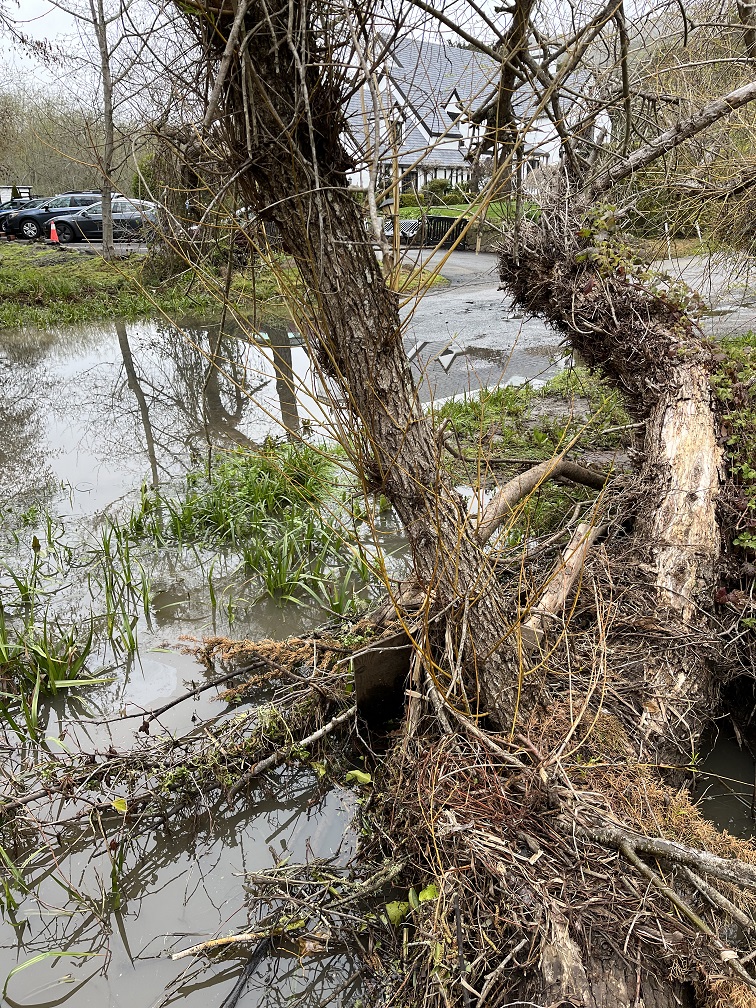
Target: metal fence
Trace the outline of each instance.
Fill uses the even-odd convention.
[[[407,219],[398,218],[401,245],[407,247],[449,247],[455,244],[468,222],[466,218],[455,218],[440,215],[434,216],[427,215],[419,218]],[[258,235],[271,250],[281,250],[282,246],[281,233],[272,221],[260,221],[259,226],[262,234]],[[385,217],[384,222],[384,232],[388,238],[393,238],[395,217]],[[468,237],[464,236],[455,247],[466,250]],[[366,221],[366,231],[370,229],[370,223]]]

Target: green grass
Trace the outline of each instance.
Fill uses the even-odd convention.
[[[415,219],[426,213],[431,216],[468,217],[476,209],[476,205],[468,203],[442,206],[422,207],[401,207],[399,211],[400,219]],[[514,204],[510,201],[497,201],[490,204],[483,219],[493,223],[499,223],[503,220],[511,220],[514,216]],[[536,208],[535,204],[525,204],[525,211],[526,215],[530,212],[535,212]]]
[[[722,338],[715,358],[717,366],[711,382],[720,406],[722,430],[728,474],[734,486],[735,499],[729,502],[732,519],[732,537],[734,546],[756,553],[756,333],[749,332],[744,335]]]
[[[438,422],[447,418],[461,440],[473,446],[492,443],[494,452],[520,453],[535,458],[549,458],[586,424],[580,415],[573,415],[573,406],[577,400],[585,400],[592,419],[585,436],[587,445],[594,448],[612,448],[621,442],[618,433],[604,431],[627,423],[629,419],[620,395],[596,372],[578,366],[559,371],[542,389],[536,390],[529,385],[500,387],[482,390],[477,394],[464,399],[445,403],[437,413]]]
[[[577,434],[581,436],[569,455],[579,460],[582,450],[614,450],[623,444],[622,432],[612,429],[630,422],[621,397],[598,372],[574,366],[559,372],[540,390],[526,385],[486,389],[463,400],[446,402],[436,414],[437,422],[448,421],[470,463],[461,462],[450,455],[447,464],[457,482],[477,481],[490,488],[493,484],[493,472],[499,484],[522,470],[522,465],[506,464],[504,458],[549,459],[565,448]],[[563,486],[546,480],[522,505],[515,526],[507,533],[510,545],[517,547],[528,538],[559,530],[578,503],[586,504],[596,497],[596,491],[579,485]]]
[[[178,278],[162,283],[154,281],[149,258],[138,254],[109,264],[95,255],[84,255],[47,246],[6,243],[0,247],[0,329],[28,325],[42,327],[117,318],[128,320],[165,314],[173,318],[192,315],[217,315],[221,309],[219,297],[189,270]],[[257,270],[254,286],[249,271],[239,271],[232,285],[232,306],[246,316],[264,307],[268,314],[285,312],[275,279],[268,268]],[[217,291],[222,291],[224,281],[216,276]]]
[[[84,255],[47,246],[6,243],[0,246],[0,329],[28,326],[47,328],[64,324],[116,319],[132,320],[163,315],[173,319],[190,316],[214,317],[220,315],[225,278],[209,269],[202,277],[191,268],[170,281],[158,282],[155,278],[160,264],[144,255],[135,255],[109,264],[96,255]],[[289,313],[277,278],[296,296],[301,284],[295,268],[282,256],[274,268],[261,264],[235,270],[230,289],[230,306],[245,318],[287,317]],[[400,290],[406,294],[429,284],[429,273],[403,270],[400,279]],[[429,285],[443,285],[446,281],[436,276]]]

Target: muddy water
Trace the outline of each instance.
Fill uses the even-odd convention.
[[[0,461],[4,476],[0,499],[7,525],[15,525],[26,553],[45,508],[70,538],[96,533],[108,515],[116,516],[137,499],[141,483],[168,488],[189,469],[204,466],[212,454],[237,445],[254,447],[269,437],[319,437],[328,418],[302,341],[287,325],[270,325],[254,340],[234,330],[220,338],[218,324],[186,319],[180,328],[154,323],[3,333],[0,342]],[[221,806],[197,823],[190,818],[126,847],[118,876],[120,907],[113,910],[108,831],[98,844],[36,856],[25,870],[25,881],[36,893],[3,921],[0,937],[0,979],[34,956],[56,949],[88,955],[45,959],[11,977],[6,998],[10,1004],[92,1006],[219,1005],[236,981],[244,957],[210,964],[203,958],[172,962],[168,953],[217,935],[247,928],[255,918],[242,874],[270,867],[283,856],[299,862],[317,856],[345,863],[352,849],[353,793],[344,787],[324,792],[309,771],[284,771],[270,778],[235,812]],[[289,636],[324,621],[324,612],[313,605],[287,606],[244,599],[244,586],[226,558],[164,548],[154,559],[149,613],[137,622],[138,650],[125,658],[103,645],[91,663],[106,668],[112,683],[42,706],[43,721],[54,753],[62,746],[89,751],[132,746],[139,720],[116,720],[106,727],[96,721],[159,705],[186,692],[188,683],[205,681],[206,673],[181,647],[182,635]],[[244,1006],[288,1004],[298,994],[302,1005],[317,1005],[354,972],[348,955],[303,958],[271,957],[262,963],[240,1003]],[[188,730],[192,717],[217,717],[224,709],[208,691],[160,717],[160,729],[176,734]],[[64,589],[71,614],[87,609],[87,585],[73,577]],[[206,577],[211,563],[219,602],[212,606]],[[392,552],[396,533],[389,521],[384,544]]]
[[[756,836],[756,764],[748,748],[742,739],[738,738],[728,721],[721,721],[709,740],[695,778],[695,794],[705,816],[721,829],[725,829],[733,835],[745,838]]]
[[[166,487],[225,447],[259,445],[268,437],[322,438],[332,418],[323,387],[300,337],[285,323],[262,324],[260,337],[202,320],[185,320],[178,328],[164,323],[114,324],[47,332],[4,332],[0,337],[0,464],[3,472],[0,505],[28,548],[40,505],[62,521],[69,532],[98,530],[106,517],[127,510],[143,483]],[[249,802],[231,813],[220,806],[197,824],[192,819],[162,827],[126,850],[119,878],[120,907],[115,911],[104,896],[112,890],[107,842],[42,858],[28,865],[26,876],[41,897],[42,905],[26,901],[0,931],[0,979],[35,955],[55,949],[95,954],[80,958],[45,959],[10,978],[6,1001],[19,1005],[154,1008],[180,1001],[190,1006],[220,1006],[241,971],[241,959],[172,961],[168,953],[214,936],[246,928],[256,920],[242,873],[268,868],[281,858],[333,857],[345,864],[355,843],[349,828],[355,797],[340,786],[324,794],[308,771],[285,771],[265,781]],[[286,606],[246,599],[231,562],[165,549],[155,559],[149,617],[139,617],[137,652],[124,658],[104,650],[97,656],[114,681],[87,693],[85,700],[55,701],[46,712],[50,734],[86,750],[132,744],[138,720],[114,720],[107,729],[91,721],[164,704],[207,675],[180,647],[181,635],[288,636],[323,622],[324,613],[312,605]],[[479,269],[417,305],[405,306],[405,341],[426,400],[509,381],[544,381],[559,365],[560,347],[544,326],[514,314]],[[270,957],[260,966],[239,1004],[244,1008],[292,1005],[314,1008],[355,972],[348,954],[321,957]],[[209,691],[174,708],[159,720],[164,732],[186,732],[192,717],[216,717],[223,709]],[[402,549],[396,530],[389,520],[381,531],[380,547],[391,556]],[[72,581],[67,587],[73,610],[86,599],[86,585]],[[212,604],[206,579],[212,564],[221,603]],[[335,1003],[352,1004],[349,991]]]
[[[96,534],[107,518],[127,512],[143,483],[164,488],[227,447],[261,445],[267,437],[325,437],[331,417],[324,380],[317,375],[301,338],[285,323],[261,325],[261,334],[250,336],[227,324],[222,336],[216,323],[187,319],[179,327],[161,323],[116,324],[51,331],[4,332],[0,341],[0,420],[5,435],[0,450],[4,478],[0,499],[7,523],[15,523],[26,551],[46,509],[70,536]],[[249,801],[230,813],[222,805],[197,822],[190,817],[126,846],[117,878],[120,906],[113,909],[110,844],[114,825],[103,827],[101,842],[38,856],[26,869],[26,881],[36,893],[4,921],[0,943],[0,980],[18,965],[54,948],[88,955],[46,959],[15,974],[8,983],[10,1004],[92,1006],[221,1005],[242,970],[243,956],[209,963],[205,958],[171,961],[170,952],[255,924],[256,914],[242,876],[289,856],[294,862],[322,856],[345,864],[355,843],[349,828],[356,797],[345,787],[323,792],[310,772],[285,770],[261,783]],[[140,719],[118,719],[119,714],[157,707],[185,693],[190,682],[204,682],[207,673],[180,647],[182,635],[286,636],[322,623],[327,614],[313,606],[247,600],[231,560],[167,548],[153,558],[149,613],[138,618],[136,652],[125,657],[102,645],[91,669],[106,668],[113,682],[42,706],[49,739],[65,738],[64,746],[89,752],[132,747]],[[518,319],[510,329],[510,346],[499,328],[486,346],[481,321],[493,309],[498,323],[507,323],[497,294],[458,288],[441,293],[442,325],[434,308],[407,309],[405,338],[425,400],[554,370],[555,347],[544,351],[542,339],[523,340]],[[330,957],[269,957],[260,965],[240,1002],[243,1008],[291,1004],[314,1008],[356,971],[342,950]],[[211,719],[224,711],[211,690],[178,705],[159,719],[161,731],[186,733],[193,716]],[[87,586],[73,579],[65,588],[70,611],[87,609]],[[388,519],[378,544],[389,557],[401,550],[401,539]],[[212,605],[206,578],[211,567],[219,601]],[[354,993],[346,990],[336,1003],[351,1005]],[[448,326],[467,326],[469,341]]]
[[[302,863],[315,856],[345,863],[353,849],[349,826],[354,811],[352,793],[338,788],[321,797],[307,774],[287,772],[269,779],[254,803],[234,812],[219,807],[209,829],[205,817],[198,825],[190,818],[129,845],[118,878],[119,907],[113,910],[113,889],[105,830],[101,843],[55,859],[35,863],[27,873],[27,882],[35,886],[46,907],[39,915],[29,914],[15,944],[13,928],[6,921],[0,970],[4,977],[15,964],[52,949],[91,953],[85,957],[49,959],[21,972],[9,981],[9,1004],[45,1006],[67,1004],[92,1008],[150,1006],[178,1001],[190,1008],[221,1004],[243,969],[244,954],[211,964],[203,957],[172,961],[170,954],[212,937],[248,929],[251,923],[245,873],[269,869],[280,858]],[[247,1008],[284,1004],[301,994],[298,1004],[316,1006],[355,971],[349,956],[341,952],[314,957],[270,956],[259,966],[240,1004]],[[75,898],[67,898],[62,884],[75,891]],[[24,919],[23,905],[17,918]]]

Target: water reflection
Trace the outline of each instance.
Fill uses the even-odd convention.
[[[290,441],[295,439],[300,435],[300,422],[297,397],[294,379],[292,351],[292,333],[282,326],[268,326],[268,333],[272,355],[272,360],[276,376],[276,390],[280,406],[282,424]]]
[[[116,322],[116,331],[129,389],[135,397],[145,437],[145,448],[148,456],[152,478],[152,484],[155,488],[159,483],[157,456],[153,431],[146,397],[133,358],[125,324],[121,322]]]
[[[204,814],[156,817],[151,827],[142,820],[138,836],[130,839],[120,820],[92,823],[92,842],[69,849],[63,834],[53,854],[31,865],[24,880],[39,897],[28,896],[18,908],[16,934],[6,927],[0,950],[0,965],[4,977],[17,963],[54,948],[92,954],[92,958],[45,960],[10,980],[7,1002],[50,1008],[54,1005],[99,1006],[108,1004],[165,1005],[180,1001],[189,1008],[221,1003],[241,973],[240,962],[251,950],[241,947],[222,959],[171,960],[169,954],[217,934],[252,928],[260,913],[245,890],[244,873],[267,870],[284,854],[297,863],[317,856],[345,864],[353,854],[353,836],[347,832],[354,810],[354,794],[338,789],[324,793],[308,772],[285,770],[261,785],[257,800],[242,802],[235,811],[213,803]],[[301,959],[282,954],[268,956],[250,982],[242,1004],[267,1008],[285,1004],[314,1008],[356,970],[348,955],[342,954]],[[115,874],[111,869],[115,853],[124,857]],[[71,893],[65,909],[61,907],[62,886]]]
[[[170,325],[158,325],[146,334],[137,331],[130,334],[124,324],[116,323],[116,329],[123,366],[114,377],[112,388],[102,396],[99,403],[104,412],[111,403],[112,431],[119,437],[129,426],[138,440],[138,448],[149,462],[153,486],[189,465],[197,465],[216,447],[235,445],[254,447],[257,440],[247,431],[258,410],[255,399],[270,382],[259,345],[234,334],[222,332],[219,325],[199,322],[177,328]]]
[[[144,331],[129,332],[124,323],[115,323],[122,364],[109,390],[104,390],[99,399],[100,410],[111,412],[112,450],[124,445],[124,429],[138,430],[138,450],[148,460],[153,486],[191,465],[207,464],[214,449],[236,446],[255,448],[268,436],[300,437],[300,410],[308,398],[309,360],[297,336],[284,324],[267,325],[263,333],[250,336],[233,323],[224,324],[193,321],[178,327],[160,323]]]
[[[37,355],[25,352],[28,348],[11,342],[0,349],[0,428],[2,435],[0,442],[0,469],[3,475],[0,503],[16,500],[25,493],[42,503],[54,492],[54,475],[49,465],[48,450],[44,437],[44,398],[51,390],[52,379],[40,365]]]
[[[213,452],[237,445],[252,448],[270,437],[300,438],[305,422],[316,427],[325,421],[323,409],[314,396],[312,365],[300,338],[284,320],[264,325],[262,334],[244,332],[236,323],[189,319],[176,326],[165,322],[124,323],[47,331],[4,331],[0,351],[0,422],[5,433],[0,453],[5,479],[0,500],[17,500],[21,493],[38,503],[49,504],[57,497],[61,513],[93,514],[147,481],[155,485],[207,464]]]

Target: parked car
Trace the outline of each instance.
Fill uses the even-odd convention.
[[[40,197],[35,199],[25,198],[21,198],[10,200],[0,204],[0,233],[6,234],[6,220],[10,214],[26,207],[31,207],[38,206],[45,202],[46,197]]]
[[[115,240],[123,240],[143,235],[149,230],[157,226],[158,221],[156,204],[140,200],[129,200],[123,197],[117,197],[112,202],[113,228]],[[45,226],[47,233],[53,220],[60,243],[86,240],[101,239],[103,234],[102,213],[102,205],[99,201],[74,214],[53,217]]]
[[[81,208],[91,205],[101,200],[101,192],[76,192],[64,193],[44,201],[36,207],[31,208],[27,206],[9,215],[6,222],[7,231],[18,236],[34,240],[40,237],[50,219],[68,209]]]

